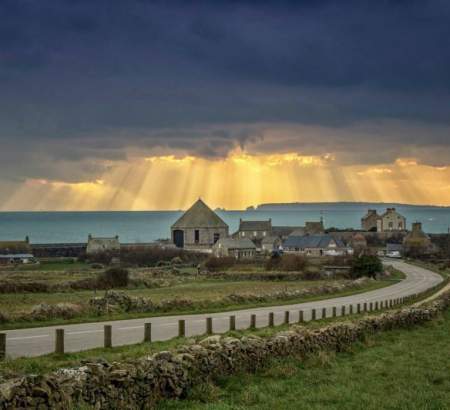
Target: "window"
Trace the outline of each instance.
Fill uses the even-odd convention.
[[[214,244],[215,243],[220,239],[220,234],[218,233],[214,233],[213,240]]]
[[[245,237],[245,232],[241,232],[241,236],[244,237]]]
[[[195,236],[194,241],[195,239],[195,243],[199,243],[200,236],[200,232],[199,230],[195,230],[194,234]]]
[[[264,231],[263,234],[264,238],[266,235],[266,231]]]
[[[258,236],[257,235],[257,231],[254,231],[253,234],[254,237]]]

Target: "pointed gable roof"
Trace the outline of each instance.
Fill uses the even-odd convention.
[[[172,229],[179,228],[207,228],[211,227],[220,228],[228,228],[228,225],[212,210],[200,199],[199,199],[172,225]]]

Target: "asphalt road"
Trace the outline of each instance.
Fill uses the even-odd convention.
[[[214,333],[226,332],[229,328],[229,316],[236,315],[236,325],[237,329],[250,327],[250,315],[256,314],[256,327],[263,327],[268,325],[268,312],[275,312],[275,324],[283,323],[284,317],[284,311],[290,311],[290,322],[298,321],[300,309],[304,312],[304,320],[311,320],[311,310],[316,308],[318,320],[322,317],[322,308],[326,308],[327,316],[331,316],[333,307],[337,307],[337,315],[341,315],[341,307],[346,306],[347,314],[351,304],[355,313],[357,304],[372,303],[403,297],[422,292],[442,282],[442,277],[434,272],[397,260],[390,260],[386,262],[406,274],[406,279],[391,286],[355,295],[297,304],[256,308],[219,313],[156,317],[70,325],[11,330],[7,331],[6,348],[7,356],[13,358],[23,356],[37,356],[53,352],[55,345],[55,328],[65,328],[65,352],[72,352],[85,350],[103,346],[104,338],[104,325],[112,325],[112,340],[113,346],[125,345],[138,343],[143,341],[144,333],[144,323],[152,322],[152,341],[168,340],[178,335],[178,321],[183,318],[186,322],[186,336],[190,336],[204,334],[206,330],[206,317],[212,317]]]

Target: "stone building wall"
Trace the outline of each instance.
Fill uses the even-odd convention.
[[[209,248],[213,246],[215,242],[214,234],[216,234],[220,237],[217,239],[228,237],[228,228],[222,227],[214,228],[202,228],[194,229],[190,228],[184,229],[184,248]],[[199,232],[199,240],[197,243],[195,240],[195,232],[197,229]]]

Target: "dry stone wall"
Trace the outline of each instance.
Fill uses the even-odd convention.
[[[96,409],[152,409],[161,398],[183,398],[194,384],[203,383],[219,375],[230,374],[241,371],[253,371],[263,366],[271,358],[298,355],[304,356],[322,350],[342,351],[368,334],[399,328],[405,328],[424,323],[435,318],[443,311],[450,307],[450,292],[447,292],[428,306],[417,308],[411,307],[377,316],[369,316],[353,322],[345,322],[334,324],[315,330],[309,330],[300,326],[292,326],[289,331],[280,332],[273,336],[264,338],[254,336],[238,338],[231,337],[211,336],[198,343],[186,345],[172,352],[160,352],[151,356],[132,361],[109,363],[105,361],[91,362],[74,369],[62,369],[43,376],[28,376],[0,384],[0,409],[75,409],[78,402]]]

